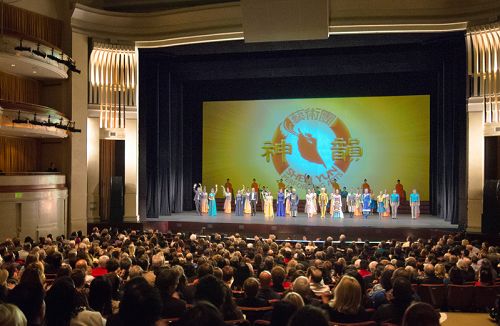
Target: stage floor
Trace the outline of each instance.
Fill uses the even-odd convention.
[[[197,215],[192,212],[184,212],[161,217],[156,219],[149,219],[141,221],[143,228],[157,229],[163,232],[169,231],[176,232],[214,233],[233,234],[237,232],[248,237],[256,235],[264,236],[270,234],[274,234],[281,238],[301,239],[305,236],[310,239],[323,238],[330,236],[336,237],[340,234],[344,234],[350,239],[365,239],[378,241],[384,239],[403,239],[409,236],[427,238],[441,236],[445,233],[453,233],[457,231],[457,226],[445,221],[438,217],[429,215],[423,215],[413,221],[410,215],[404,214],[395,219],[387,217],[380,219],[376,216],[370,216],[366,221],[361,217],[338,219],[327,218],[323,219],[317,216],[309,219],[302,213],[297,218],[287,217],[276,217],[272,219],[265,219],[262,212],[254,216],[247,216],[239,217],[219,212],[215,217]]]
[[[310,226],[333,227],[364,227],[387,228],[431,228],[456,229],[456,226],[438,217],[430,215],[423,215],[416,219],[411,219],[411,215],[405,214],[401,215],[396,219],[385,217],[381,219],[377,216],[369,216],[368,220],[361,217],[338,219],[333,219],[329,217],[321,219],[318,215],[309,219],[303,213],[297,217],[274,217],[273,219],[265,218],[262,212],[258,212],[256,216],[235,216],[231,214],[226,214],[218,212],[217,216],[213,217],[205,215],[199,216],[191,212],[175,213],[170,216],[163,216],[158,219],[148,219],[148,222],[155,222],[164,221],[175,222],[214,223],[249,224],[276,225],[276,226],[285,225]]]

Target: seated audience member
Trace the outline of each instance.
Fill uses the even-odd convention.
[[[85,283],[88,287],[94,278],[90,273],[91,269],[90,269],[86,260],[84,259],[78,259],[75,264],[75,269],[80,269],[85,275]]]
[[[284,268],[280,266],[276,266],[271,270],[272,282],[272,289],[278,293],[282,293],[286,290],[285,289],[283,285],[286,276],[286,272]]]
[[[152,326],[160,319],[162,305],[160,296],[157,289],[152,286],[142,277],[136,277],[127,282],[124,287],[124,293],[119,305],[119,314],[111,316],[106,325],[112,326],[116,325],[121,326],[133,326],[137,325]]]
[[[298,309],[302,308],[305,304],[303,299],[301,295],[296,292],[288,292],[285,296],[282,301],[291,303],[293,305]]]
[[[289,321],[291,317],[298,309],[295,305],[287,301],[282,300],[277,302],[273,305],[273,309],[271,317],[270,326],[287,326]],[[300,298],[301,300],[300,296],[296,295]]]
[[[445,265],[441,263],[439,263],[434,266],[434,269],[436,278],[440,280],[442,283],[447,284],[449,283],[448,274],[447,276]]]
[[[98,266],[92,269],[92,273],[91,274],[93,277],[102,276],[108,273],[108,270],[106,269],[106,265],[109,259],[110,259],[109,256],[105,255],[103,255],[99,257],[98,262]]]
[[[452,266],[449,271],[449,281],[451,284],[458,285],[463,285],[465,281],[464,282],[463,274],[460,269],[456,266]]]
[[[345,323],[352,323],[366,321],[372,316],[367,314],[361,304],[361,287],[357,280],[351,276],[345,275],[340,281],[338,285],[335,287],[334,294],[334,298],[330,303],[329,315],[332,322]]]
[[[12,304],[2,303],[4,304],[0,304],[0,325],[5,326],[27,326],[27,320],[22,311],[16,306]]]
[[[271,300],[276,300],[280,299],[280,295],[275,291],[273,290],[271,286],[272,282],[272,276],[270,272],[268,271],[262,271],[259,275],[260,288],[258,296],[259,297],[263,299],[268,301]]]
[[[408,278],[402,277],[398,277],[393,280],[392,292],[393,297],[390,303],[382,305],[378,308],[373,317],[374,320],[378,322],[388,322],[398,324],[400,324],[403,316],[408,306],[412,303],[413,299],[413,293],[410,282]]]
[[[175,325],[184,326],[208,326],[206,325],[215,326],[227,326],[224,322],[222,315],[218,309],[212,304],[206,301],[198,301],[192,308],[186,311]]]
[[[155,286],[158,290],[160,294],[162,300],[163,306],[161,316],[163,318],[173,318],[180,317],[186,310],[186,302],[173,296],[179,283],[180,274],[176,270],[172,269],[162,269],[157,274],[155,282]]]
[[[319,308],[313,306],[307,305],[295,312],[291,317],[289,321],[288,326],[302,326],[306,325],[323,326],[329,326],[328,317],[327,313],[323,310]]]
[[[90,287],[88,294],[88,303],[90,308],[94,311],[100,312],[102,316],[106,318],[110,317],[112,313],[112,287],[110,282],[108,278],[104,276],[98,276],[91,282]]]
[[[443,284],[443,279],[438,278],[435,273],[435,269],[433,265],[429,263],[425,264],[424,265],[424,275],[420,278],[419,279],[420,284]]]
[[[318,296],[325,294],[330,294],[331,292],[329,286],[324,284],[322,271],[318,268],[314,267],[311,267],[311,269],[309,279],[310,283],[310,287],[314,294]]]
[[[310,287],[310,283],[308,279],[304,276],[298,276],[294,281],[292,285],[292,290],[300,295],[306,305],[311,304],[315,305],[319,305],[322,301],[315,297]]]
[[[386,269],[382,274],[379,280],[379,283],[374,286],[368,294],[369,307],[377,309],[382,304],[388,303],[386,295],[387,291],[388,293],[392,288],[392,277],[394,270],[392,269]]]
[[[475,283],[476,286],[489,286],[494,285],[494,281],[491,269],[487,268],[480,268],[479,273],[479,280],[476,282]]]
[[[237,305],[241,307],[255,307],[253,308],[269,306],[269,302],[266,300],[258,297],[259,287],[259,281],[252,277],[246,279],[243,285],[244,292],[245,296],[242,298],[236,300]]]
[[[426,303],[418,302],[419,303],[414,303],[407,308],[404,314],[402,321],[402,326],[439,326],[440,314],[430,305]]]
[[[5,302],[8,292],[7,284],[7,280],[9,275],[8,271],[4,269],[0,269],[0,303]]]
[[[14,289],[9,291],[7,301],[12,304],[16,305],[24,314],[27,320],[27,324],[31,326],[40,326],[44,325],[44,312],[45,314],[44,300],[45,292],[41,284],[34,282],[26,282],[18,284]]]
[[[85,275],[83,271],[75,268],[71,271],[70,277],[73,281],[75,288],[77,292],[77,300],[81,306],[89,307],[88,300],[88,288],[86,287],[85,280]]]
[[[54,284],[52,286],[47,292],[45,301],[46,305],[46,321],[47,325],[89,325],[102,326],[106,325],[106,321],[99,312],[96,312],[88,310],[84,307],[77,306],[76,291],[73,281],[68,277],[62,277],[55,280]]]
[[[232,285],[234,281],[234,270],[232,266],[227,265],[222,268],[222,279],[225,284],[230,288],[232,288]]]

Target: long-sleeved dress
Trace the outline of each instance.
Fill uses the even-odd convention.
[[[243,216],[243,204],[244,198],[241,193],[237,193],[235,197],[235,215],[238,216]]]
[[[200,202],[201,210],[202,213],[208,213],[208,193],[205,191],[201,193],[201,198]]]
[[[280,216],[281,217],[285,216],[285,196],[283,192],[278,192],[277,201],[277,203],[276,216]]]
[[[244,204],[244,214],[251,214],[250,196],[250,193],[248,192],[245,193]]]
[[[264,215],[267,219],[268,218],[274,217],[273,200],[273,196],[269,193],[266,194],[264,201]]]
[[[217,214],[216,202],[215,197],[215,193],[211,192],[208,196],[208,215],[211,216],[216,216]]]
[[[225,200],[223,208],[225,213],[230,214],[231,212],[231,199],[232,195],[231,192],[226,192],[224,189]]]

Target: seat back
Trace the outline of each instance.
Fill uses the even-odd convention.
[[[468,285],[448,285],[447,300],[447,304],[448,308],[454,310],[469,311],[473,308],[474,292],[474,286]]]
[[[500,294],[500,285],[495,285],[491,286],[474,286],[474,303],[476,307],[481,310],[488,310],[494,307],[497,294]]]
[[[256,320],[261,319],[265,319],[266,315],[270,313],[273,309],[273,306],[261,307],[256,308],[252,307],[246,307],[238,306],[238,307],[242,312],[245,315],[246,319],[252,323]]]
[[[367,322],[349,323],[345,323],[329,322],[329,325],[332,326],[377,326],[377,323],[374,321],[365,321]]]
[[[446,285],[442,284],[423,284],[419,286],[417,292],[422,301],[432,305],[436,308],[440,308],[445,306],[446,301],[447,297],[447,289]]]

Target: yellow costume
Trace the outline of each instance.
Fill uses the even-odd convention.
[[[319,195],[319,199],[318,199],[321,212],[321,218],[325,218],[326,210],[328,202],[328,194],[324,192],[321,192]]]
[[[269,218],[273,218],[274,216],[273,202],[273,198],[271,195],[267,195],[265,198],[264,205],[264,217]]]

